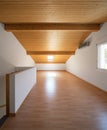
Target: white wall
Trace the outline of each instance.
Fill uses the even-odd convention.
[[[3,77],[5,76],[5,74],[13,72],[17,66],[24,67],[22,66],[26,67],[30,67],[35,65],[35,63],[29,55],[26,55],[26,51],[25,50],[19,42],[11,32],[6,32],[4,29],[3,23],[2,25],[0,22],[0,76]],[[1,81],[0,79],[0,94],[2,97],[0,99],[0,103],[2,106],[2,100],[5,100],[5,94],[4,89],[5,91],[5,83],[2,82],[6,80]],[[2,93],[4,93],[4,94],[2,95]],[[1,115],[0,117],[1,119]]]
[[[4,85],[5,87],[5,76],[0,76],[0,106],[3,106],[1,107],[0,108],[0,117],[3,117],[5,115],[6,111],[6,100],[5,99],[6,95],[5,90],[6,92]]]
[[[22,66],[24,67],[15,67],[15,72],[17,72],[25,70],[32,68],[33,67],[26,67]]]
[[[29,93],[33,87],[36,83],[36,68],[32,68],[25,70],[11,75],[10,78],[11,76],[11,80],[10,87],[11,85],[10,94],[10,113],[16,113],[19,108]]]
[[[91,38],[91,45],[88,47],[82,48],[77,50],[75,55],[70,57],[69,59],[66,63],[66,70],[73,74],[90,83],[106,91],[107,91],[107,71],[102,71],[97,69],[97,44],[104,43],[102,42],[107,42],[107,23],[105,23],[98,32],[95,32],[90,35],[90,36],[86,39]]]
[[[36,64],[37,70],[65,70],[65,64]]]
[[[4,74],[14,71],[14,67],[21,66],[19,67],[24,66],[34,66],[35,64],[31,57],[28,55],[27,55],[25,50],[19,42],[11,32],[6,32],[4,29],[3,24],[0,24],[0,75],[3,74]]]

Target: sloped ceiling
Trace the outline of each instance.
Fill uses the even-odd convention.
[[[0,0],[0,22],[4,23],[5,25],[5,29],[8,31],[13,32],[13,33],[23,46],[26,50],[27,54],[32,56],[36,63],[60,63],[65,63],[70,56],[75,54],[75,51],[78,47],[91,32],[94,32],[99,30],[100,28],[100,24],[107,21],[107,0]],[[53,61],[49,62],[48,62],[47,57],[49,55],[53,55],[54,57]]]

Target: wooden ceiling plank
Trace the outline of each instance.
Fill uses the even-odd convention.
[[[71,55],[53,55],[54,57],[52,61],[48,61],[48,55],[31,55],[31,56],[34,60],[36,63],[65,63],[67,60]]]
[[[8,31],[13,32],[28,31],[44,30],[66,30],[81,31],[98,31],[100,28],[100,24],[79,24],[63,23],[37,23],[33,24],[5,24],[5,30]]]
[[[74,55],[75,53],[75,51],[27,51],[27,54],[30,55]]]

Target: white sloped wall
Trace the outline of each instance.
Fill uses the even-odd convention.
[[[106,23],[102,25],[101,29],[97,32],[95,32],[91,34],[90,35],[87,39],[90,38],[91,40],[91,45],[87,47],[82,48],[77,50],[75,55],[70,57],[68,61],[66,63],[66,70],[71,73],[88,82],[96,86],[105,91],[107,91],[107,69],[106,71],[102,71],[97,68],[97,44],[99,44],[107,42],[107,23]]]
[[[28,67],[35,66],[35,63],[31,57],[27,55],[25,50],[19,42],[11,32],[6,32],[4,29],[4,25],[0,23],[0,96],[1,94],[0,99],[0,106],[6,104],[5,99],[6,101],[5,94],[5,76],[6,74],[14,71],[16,66],[24,67]],[[0,108],[0,119],[3,116],[4,112],[3,108]]]

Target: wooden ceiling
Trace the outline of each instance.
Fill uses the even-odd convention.
[[[69,57],[73,54],[75,54],[75,51],[78,47],[90,33],[94,31],[98,31],[100,28],[100,24],[106,22],[107,20],[107,0],[0,0],[0,22],[4,23],[5,25],[5,29],[8,31],[13,32],[13,33],[27,51],[27,54],[32,56],[36,63],[48,63],[47,56],[50,55],[54,55],[54,59],[51,63],[65,63]]]

